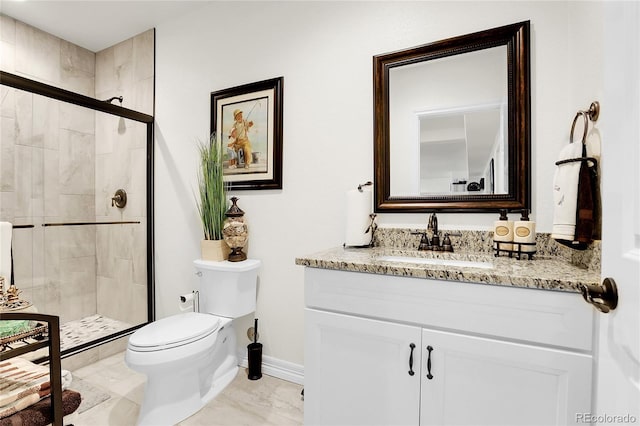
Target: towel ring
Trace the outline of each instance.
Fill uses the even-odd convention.
[[[576,124],[579,117],[582,116],[584,121],[584,130],[582,140],[582,144],[586,144],[586,137],[588,132],[589,124],[589,120],[594,121],[598,120],[600,108],[598,101],[591,102],[590,108],[586,111],[581,110],[577,112],[572,124],[570,134],[570,143],[573,143],[573,136]]]

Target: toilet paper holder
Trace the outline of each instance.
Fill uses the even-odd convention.
[[[365,232],[365,234],[371,232],[371,237],[370,242],[367,247],[373,247],[374,243],[374,238],[375,230],[377,229],[377,225],[375,222],[375,220],[377,216],[374,212],[369,215],[370,221],[370,223],[368,227]],[[374,184],[370,181],[358,185],[358,190],[359,192],[363,192],[363,187],[367,186],[371,186]]]
[[[374,245],[374,234],[377,227],[375,220],[377,215],[372,213],[371,198],[371,192],[364,193],[364,187],[373,185],[373,181],[367,181],[358,185],[356,190],[347,191],[346,196],[346,220],[345,224],[346,232],[343,247],[350,247],[354,248],[371,247]]]
[[[182,303],[186,303],[190,301],[193,301],[193,311],[195,312],[199,312],[199,291],[195,290],[190,293],[185,294],[180,296],[180,302]]]

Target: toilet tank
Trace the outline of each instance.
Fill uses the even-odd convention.
[[[217,262],[198,259],[194,261],[199,281],[199,294],[200,312],[213,314],[231,318],[237,318],[255,312],[256,304],[257,273],[261,264],[261,260],[249,259],[238,262],[231,262],[227,261]]]

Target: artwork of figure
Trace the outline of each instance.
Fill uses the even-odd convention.
[[[249,138],[248,131],[253,125],[253,121],[248,121],[243,118],[243,111],[239,109],[235,109],[233,113],[234,121],[228,136],[230,141],[228,144],[230,159],[229,168],[236,168],[241,158],[238,154],[241,149],[244,159],[244,167],[249,168],[252,161],[252,157],[251,142]]]
[[[280,189],[282,173],[282,85],[283,77],[257,82],[221,90],[211,93],[211,132],[222,145],[223,153],[222,161],[224,181],[231,189]]]

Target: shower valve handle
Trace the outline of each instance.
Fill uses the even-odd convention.
[[[111,205],[113,207],[123,208],[126,206],[127,200],[127,195],[124,189],[118,189],[115,193],[115,195],[110,199],[112,200]]]

